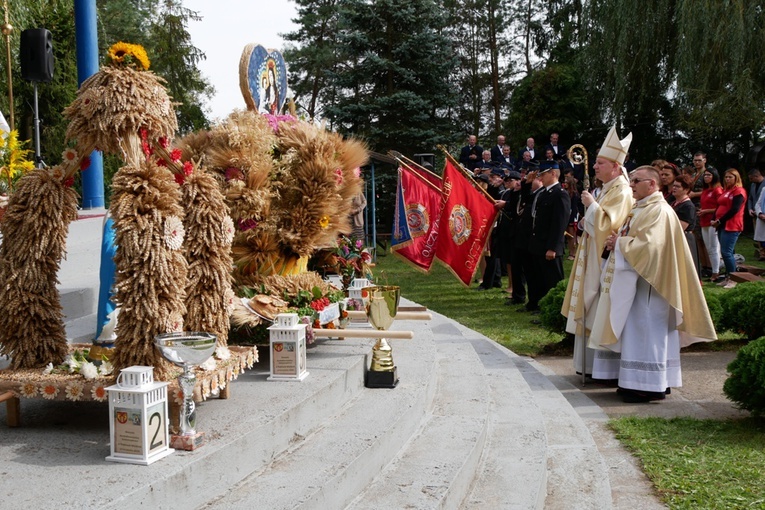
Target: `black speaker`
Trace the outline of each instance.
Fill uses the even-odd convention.
[[[21,72],[24,80],[37,82],[50,82],[53,77],[54,62],[52,36],[51,32],[46,29],[40,28],[28,29],[21,32],[20,47],[20,54]]]

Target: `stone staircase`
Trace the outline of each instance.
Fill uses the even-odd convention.
[[[392,509],[406,508],[523,509],[612,508],[611,468],[607,467],[583,418],[589,414],[604,422],[602,411],[577,390],[556,384],[534,360],[518,356],[480,334],[434,312],[432,322],[400,321],[392,329],[412,329],[415,339],[391,341],[401,381],[395,389],[367,389],[362,385],[374,341],[367,339],[327,340],[308,350],[309,377],[302,382],[269,382],[267,349],[261,349],[261,362],[232,384],[230,400],[213,399],[200,403],[198,429],[207,433],[208,444],[192,452],[178,452],[148,467],[104,462],[109,452],[108,413],[106,403],[22,400],[21,428],[6,427],[4,406],[0,406],[0,465],[7,466],[0,480],[0,498],[22,508],[55,506],[63,508],[145,508]],[[68,315],[67,331],[71,340],[91,339],[95,328],[101,217],[74,222],[70,234],[69,254],[61,273],[62,300]],[[32,491],[18,491],[30,480],[46,480]]]
[[[208,443],[194,452],[178,452],[148,467],[104,462],[110,450],[106,404],[22,400],[22,427],[7,428],[0,408],[0,463],[8,467],[0,481],[0,497],[11,495],[19,507],[44,507],[53,500],[61,508],[223,508],[313,509],[412,508],[598,508],[612,508],[609,470],[580,414],[593,404],[585,398],[572,404],[531,359],[521,358],[483,336],[435,313],[432,322],[401,321],[393,329],[413,329],[415,340],[392,340],[401,381],[395,389],[366,389],[362,383],[373,340],[326,340],[308,351],[309,377],[302,382],[269,382],[267,357],[233,383],[229,400],[212,399],[199,404],[199,429],[207,433]],[[18,491],[18,487],[31,479],[47,480],[33,491]]]

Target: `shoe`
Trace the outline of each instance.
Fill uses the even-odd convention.
[[[571,261],[575,260],[575,256],[571,255],[570,254],[567,258],[567,260]]]
[[[733,281],[729,281],[722,287],[725,289],[731,289],[737,286],[737,283]]]
[[[647,403],[653,401],[663,400],[667,397],[665,392],[655,392],[635,390],[618,387],[616,393],[622,396],[622,400],[626,403]]]
[[[724,279],[717,279],[720,281],[714,282],[719,286],[724,286],[728,283],[728,279],[726,278],[722,278]]]
[[[713,277],[711,281],[714,283],[718,283],[725,282],[727,279],[727,277],[723,276],[716,276],[718,277]]]

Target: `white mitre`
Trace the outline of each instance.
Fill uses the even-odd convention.
[[[597,155],[597,157],[606,159],[617,163],[621,166],[623,166],[632,140],[632,133],[628,134],[624,139],[620,140],[615,126],[612,126],[600,150]]]

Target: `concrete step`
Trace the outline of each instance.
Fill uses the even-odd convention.
[[[489,412],[489,394],[485,372],[472,345],[468,342],[442,338],[437,342],[438,360],[438,388],[432,411],[424,420],[419,430],[390,464],[347,508],[356,510],[387,508],[457,508],[468,494],[485,447]]]
[[[207,509],[252,508],[286,509],[343,508],[357,494],[362,491],[395,455],[415,432],[431,407],[436,384],[435,353],[433,334],[423,323],[418,324],[406,323],[414,328],[416,337],[414,341],[393,340],[394,357],[400,376],[400,382],[395,389],[364,389],[336,415],[323,417],[317,414],[313,420],[323,423],[317,431],[294,444],[263,470],[255,471],[221,497],[202,506]]]
[[[103,217],[89,217],[75,221],[70,224],[65,257],[62,261],[58,274],[58,288],[66,323],[92,315],[96,313],[100,281],[99,276]],[[95,335],[95,319],[93,319],[92,334]],[[70,325],[66,324],[69,339]]]
[[[92,342],[95,337],[97,315],[94,313],[80,317],[70,321],[69,320],[65,321],[65,325],[66,335],[68,343],[87,343]]]

